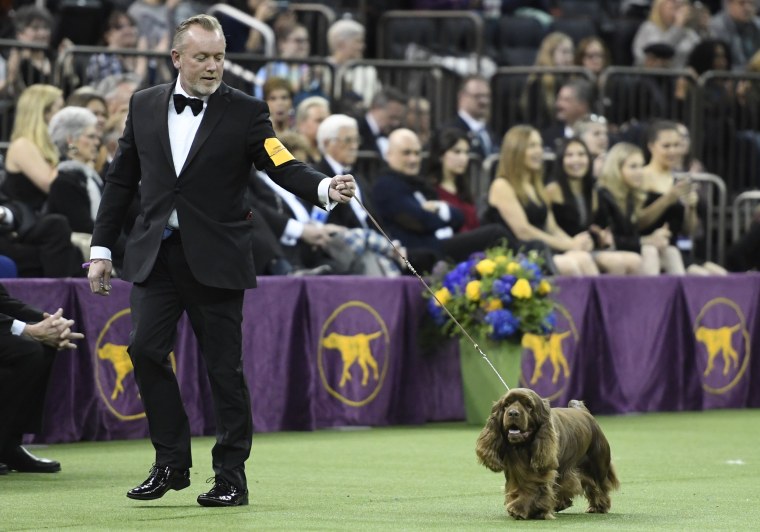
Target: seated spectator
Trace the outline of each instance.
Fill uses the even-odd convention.
[[[585,67],[599,79],[602,73],[611,63],[611,57],[610,52],[603,40],[597,36],[590,36],[582,39],[577,46],[575,53],[575,65]]]
[[[53,77],[53,67],[47,50],[16,48],[11,48],[8,56],[7,67],[7,79],[5,89],[5,94],[14,98],[19,96],[26,87],[36,84],[51,84]],[[16,40],[25,43],[50,47],[51,41],[53,18],[51,14],[47,9],[33,5],[25,5],[17,10],[13,18]]]
[[[389,87],[378,92],[372,99],[369,109],[363,117],[358,120],[361,143],[359,148],[363,151],[373,151],[385,158],[388,146],[388,135],[394,130],[402,126],[405,117],[407,98],[400,90]]]
[[[521,110],[525,121],[535,125],[541,130],[553,122],[552,117],[561,83],[561,77],[553,73],[545,73],[543,74],[531,74],[528,78],[520,102]],[[538,67],[565,67],[572,66],[574,61],[574,47],[572,39],[566,34],[559,32],[552,32],[544,37],[539,48],[534,65]]]
[[[303,99],[313,96],[320,96],[324,98],[329,86],[326,79],[329,74],[321,65],[311,65],[297,62],[296,60],[310,57],[310,44],[308,30],[301,23],[282,27],[277,33],[276,38],[278,55],[283,61],[271,61],[257,71],[254,89],[254,95],[260,98],[263,96],[263,85],[269,77],[277,77],[286,79],[290,82],[294,95],[294,102],[297,107]]]
[[[592,159],[592,173],[595,179],[599,177],[604,160],[604,156],[610,144],[610,139],[607,121],[604,116],[594,114],[590,114],[575,123],[573,129],[573,136],[579,138],[587,147]]]
[[[559,227],[550,209],[544,188],[543,167],[543,149],[541,135],[532,126],[520,125],[511,128],[506,134],[502,143],[499,164],[488,194],[488,209],[483,218],[484,223],[494,222],[503,224],[521,241],[540,241],[552,249],[554,265],[560,275],[598,275],[599,271],[590,253],[593,248],[593,239],[586,231],[571,237]]]
[[[72,232],[65,217],[58,214],[35,214],[24,203],[11,199],[0,192],[0,255],[4,255],[16,262],[18,277],[35,277],[59,278],[81,276],[85,275],[81,267],[83,256],[79,249],[72,244],[71,239]]]
[[[293,25],[297,22],[295,14],[289,7],[287,2],[279,2],[275,0],[247,0],[236,4],[239,8],[254,18],[270,27],[275,34],[283,27]],[[258,30],[225,15],[220,15],[219,18],[222,25],[227,42],[227,53],[247,52],[257,54],[264,54],[266,51],[264,47],[265,43],[262,33]]]
[[[468,258],[471,254],[505,242],[515,250],[519,244],[505,228],[494,224],[463,233],[456,233],[464,221],[464,217],[460,210],[441,200],[427,178],[420,176],[421,156],[421,145],[416,135],[410,130],[401,127],[390,134],[387,159],[388,167],[377,176],[372,191],[372,198],[384,229],[390,236],[399,240],[409,251],[421,254],[426,253],[431,257],[459,262]],[[433,262],[414,264],[421,271],[429,271]]]
[[[328,61],[337,69],[349,62],[363,59],[365,44],[365,28],[358,22],[348,19],[341,19],[334,22],[330,27],[327,34],[329,53]],[[353,67],[344,73],[345,88],[344,92],[352,93],[359,96],[364,105],[368,107],[373,97],[382,87],[377,75],[376,69],[372,66],[365,65]],[[340,111],[344,110],[342,104]]]
[[[557,224],[570,237],[583,233],[591,235],[594,242],[594,252],[592,256],[600,272],[621,275],[631,275],[640,273],[641,265],[641,256],[636,252],[617,248],[613,233],[607,224],[607,220],[600,221],[599,212],[599,197],[595,188],[595,181],[591,169],[591,156],[584,142],[577,138],[566,139],[558,151],[553,181],[546,186],[546,196]]]
[[[49,127],[50,137],[61,153],[61,161],[58,166],[58,176],[51,185],[47,206],[48,212],[61,214],[66,217],[73,232],[71,241],[80,248],[85,257],[89,252],[92,233],[104,185],[102,178],[94,168],[93,164],[98,154],[101,138],[97,131],[97,119],[91,111],[80,107],[65,107],[51,118]]]
[[[457,128],[465,132],[468,136],[470,147],[474,153],[484,160],[490,155],[497,152],[497,142],[494,133],[488,129],[488,124],[492,108],[492,94],[490,85],[484,77],[476,75],[464,77],[457,93],[457,116],[446,124],[447,127]]]
[[[322,158],[315,168],[326,175],[339,175],[351,173],[355,177],[356,185],[355,200],[347,204],[336,205],[328,214],[326,222],[336,226],[336,231],[331,240],[342,239],[354,253],[362,265],[355,273],[386,276],[398,275],[403,264],[403,257],[398,255],[397,250],[406,253],[400,242],[391,243],[375,230],[374,225],[370,223],[368,212],[376,217],[370,194],[371,188],[365,177],[352,170],[358,156],[359,138],[358,124],[354,118],[341,114],[336,114],[328,117],[320,124],[317,135]]]
[[[431,143],[426,172],[430,180],[434,185],[439,198],[462,212],[464,217],[464,222],[457,232],[465,232],[476,228],[480,225],[476,206],[472,196],[472,191],[469,177],[470,149],[468,138],[464,132],[455,128],[444,128],[435,134]]]
[[[725,0],[722,10],[712,17],[709,26],[711,36],[729,44],[735,70],[743,70],[752,57],[760,48],[760,19],[757,15],[758,6],[756,0]]]
[[[140,81],[145,80],[148,70],[148,62],[145,56],[124,56],[114,53],[100,53],[90,57],[86,73],[87,83],[94,86],[108,76],[117,74],[134,73]],[[114,50],[125,49],[148,50],[147,39],[139,34],[135,20],[129,15],[122,11],[114,10],[108,18],[105,31],[102,38],[104,46]]]
[[[97,156],[94,162],[94,167],[99,173],[103,173],[106,169],[107,162],[109,162],[107,149],[102,142],[109,116],[108,109],[104,96],[95,89],[88,86],[83,86],[71,93],[65,102],[67,106],[83,107],[91,111],[97,117],[96,129],[101,139],[101,145]]]
[[[330,114],[330,105],[328,100],[320,96],[312,96],[303,100],[297,105],[295,113],[295,130],[307,140],[308,144],[308,150],[306,162],[313,163],[318,163],[321,159],[321,153],[318,146],[317,135],[318,128],[322,121],[326,119]]]
[[[129,102],[133,94],[141,86],[141,81],[138,75],[134,73],[123,73],[110,75],[100,81],[97,85],[96,90],[103,95],[107,105],[108,115],[113,116],[127,113],[129,109]]]
[[[704,165],[699,160],[695,158],[692,149],[691,136],[688,128],[683,123],[676,123],[677,130],[680,138],[678,154],[678,159],[674,166],[674,171],[681,172],[700,173],[705,171]]]
[[[593,109],[594,93],[594,86],[585,79],[577,78],[565,82],[559,90],[554,104],[556,123],[545,130],[543,134],[543,140],[550,151],[554,151],[562,140],[573,136],[573,128],[577,122],[590,115]]]
[[[599,180],[599,223],[608,228],[611,232],[617,249],[638,252],[642,258],[641,274],[646,275],[658,275],[662,272],[673,274],[683,274],[685,270],[680,251],[670,243],[670,230],[666,227],[662,227],[643,237],[635,225],[646,200],[646,193],[642,188],[644,159],[642,150],[633,144],[622,142],[613,146],[605,158],[605,162]]]
[[[676,123],[668,121],[657,121],[649,128],[647,146],[651,154],[650,163],[644,167],[643,188],[647,194],[644,206],[637,219],[637,226],[643,234],[649,234],[661,227],[667,227],[671,234],[671,244],[676,246],[681,250],[685,263],[690,262],[695,238],[698,234],[700,219],[698,210],[699,194],[699,186],[686,177],[676,179],[674,173],[675,165],[678,161],[681,140]],[[703,265],[689,264],[688,272],[698,274],[717,274],[726,272],[720,266],[708,262]]]
[[[632,44],[632,49],[636,65],[644,66],[645,50],[648,45],[655,43],[665,43],[673,47],[675,53],[672,62],[673,68],[683,68],[690,52],[700,40],[699,35],[692,29],[686,26],[691,17],[692,8],[687,0],[655,0],[652,5],[648,19],[639,27]]]
[[[35,456],[22,446],[23,434],[33,434],[41,430],[47,388],[56,350],[77,348],[74,342],[84,338],[83,334],[71,331],[75,321],[64,318],[61,308],[51,314],[37,309],[9,295],[4,286],[0,285],[0,339],[0,439],[0,475],[12,470],[24,473],[54,473],[61,470],[60,462]]]
[[[170,26],[171,13],[177,6],[179,0],[166,1],[168,0],[135,0],[129,6],[127,10],[128,15],[136,22],[138,33],[145,44],[145,50],[168,52],[171,48],[171,39],[176,24]],[[164,57],[160,58],[152,57],[147,59],[148,70],[147,79],[151,85],[174,79],[175,74]]]
[[[732,272],[737,272],[756,271],[760,270],[760,210],[755,209],[754,215],[750,225],[747,231],[728,248],[726,255],[726,269]]]
[[[270,118],[274,131],[278,136],[287,131],[292,130],[294,113],[293,102],[293,93],[289,82],[282,78],[277,78],[273,77],[268,79],[263,88],[264,92],[264,99],[269,107]]]
[[[62,90],[50,85],[32,85],[26,89],[18,100],[11,139],[5,159],[6,176],[1,188],[7,196],[25,206],[33,214],[43,212],[51,185],[57,175],[57,167],[59,160],[59,154],[48,133],[48,124],[52,116],[63,107]]]

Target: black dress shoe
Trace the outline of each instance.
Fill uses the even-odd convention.
[[[20,472],[45,473],[54,473],[61,470],[61,466],[59,462],[52,460],[43,458],[39,458],[33,455],[22,446],[19,445],[4,454],[0,458],[9,470],[14,470]]]
[[[216,477],[214,487],[208,492],[198,496],[197,501],[201,506],[214,507],[220,507],[248,505],[248,491],[236,487],[220,477]]]
[[[9,469],[7,465],[3,463],[0,463],[0,475],[5,475],[9,473]]]
[[[190,485],[190,476],[189,469],[174,469],[168,466],[159,466],[154,464],[150,471],[149,477],[140,485],[132,489],[127,492],[127,497],[132,499],[143,500],[152,500],[160,498],[170,489],[177,490],[182,490]]]

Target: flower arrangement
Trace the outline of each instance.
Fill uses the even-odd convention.
[[[462,332],[440,305],[444,305],[471,336],[496,340],[508,340],[519,341],[524,333],[548,334],[556,326],[555,303],[549,296],[555,289],[553,283],[542,274],[543,258],[535,251],[515,253],[505,246],[499,246],[473,255],[467,260],[452,266],[448,265],[433,271],[434,281],[430,284],[435,298],[428,293],[428,311],[439,328],[448,336],[463,336]]]

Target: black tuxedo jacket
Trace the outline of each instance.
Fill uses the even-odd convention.
[[[377,143],[376,137],[369,125],[365,116],[362,116],[357,119],[358,130],[360,138],[360,142],[359,151],[373,151],[379,154],[381,153],[380,149]]]
[[[198,281],[209,286],[231,289],[243,289],[256,286],[252,249],[251,205],[247,193],[248,178],[252,165],[265,170],[272,179],[288,190],[314,204],[318,203],[317,185],[325,176],[289,156],[276,138],[265,102],[223,84],[209,97],[207,107],[183,168],[177,176],[172,161],[168,127],[169,101],[174,91],[174,82],[142,90],[133,95],[124,132],[109,170],[93,233],[92,245],[112,248],[116,242],[130,203],[139,189],[139,212],[127,241],[122,276],[132,282],[143,282],[151,272],[161,244],[162,234],[172,210],[177,210],[184,252],[192,272]]]
[[[10,335],[12,326],[14,319],[30,323],[35,323],[43,320],[43,312],[9,295],[4,286],[0,283],[0,335]]]

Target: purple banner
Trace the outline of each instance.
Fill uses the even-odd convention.
[[[426,313],[420,282],[414,278],[386,279],[344,277],[287,278],[262,278],[259,288],[247,292],[244,304],[244,369],[250,389],[255,430],[261,432],[367,425],[373,426],[464,419],[457,341],[425,343],[423,335]],[[594,413],[615,413],[753,407],[760,406],[758,349],[751,342],[760,332],[757,309],[760,287],[759,273],[713,278],[685,277],[558,279],[558,327],[549,337],[524,337],[522,382],[560,406],[572,398],[583,399]],[[45,428],[36,441],[53,442],[146,437],[147,425],[126,349],[130,333],[129,285],[116,280],[110,298],[91,295],[86,280],[3,280],[10,294],[49,312],[61,307],[86,337],[77,350],[58,353],[48,394]],[[194,435],[214,433],[214,422],[205,367],[186,317],[179,323],[177,347],[171,356]]]

